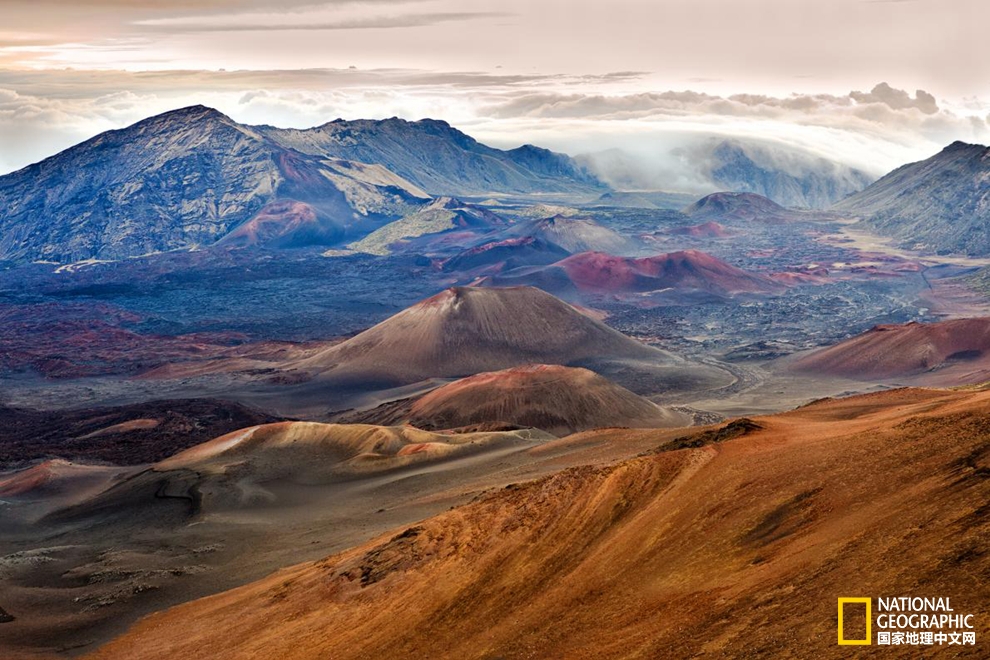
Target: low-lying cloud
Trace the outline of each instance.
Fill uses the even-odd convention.
[[[643,74],[631,71],[583,75],[509,74],[391,69],[362,70],[345,68],[274,71],[25,71],[0,70],[0,172],[12,171],[108,129],[119,128],[161,111],[199,103],[215,107],[240,122],[298,127],[318,125],[337,118],[442,118],[480,140],[504,148],[530,142],[574,154],[620,148],[645,162],[700,140],[734,138],[779,145],[833,160],[878,175],[906,162],[927,157],[953,140],[990,143],[990,105],[972,97],[952,104],[920,89],[912,95],[885,83],[843,95],[795,94],[779,97],[755,94],[717,95],[694,91],[604,92],[645,86]],[[674,160],[655,163],[668,171]]]

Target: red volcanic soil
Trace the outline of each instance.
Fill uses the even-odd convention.
[[[69,464],[58,459],[46,461],[27,470],[15,473],[8,477],[0,476],[0,497],[12,497],[41,488],[55,477],[58,469]]]
[[[716,292],[769,292],[778,291],[783,287],[768,277],[739,269],[696,249],[642,258],[627,258],[596,252],[578,254],[558,262],[555,266],[563,269],[571,281],[581,290],[612,293],[650,291],[668,288],[687,289],[698,289]]]
[[[180,450],[244,427],[271,422],[278,419],[238,404],[206,399],[156,401],[126,406],[80,410],[40,411],[0,407],[0,469],[33,460],[52,457],[75,460],[108,462],[121,465],[148,463],[165,458]]]
[[[945,385],[979,383],[990,379],[990,318],[971,318],[929,323],[910,323],[903,325],[880,325],[862,334],[830,347],[816,351],[794,362],[789,368],[794,371],[825,374],[872,381],[914,377],[925,383]]]
[[[695,237],[714,238],[726,237],[733,234],[719,223],[713,221],[709,221],[697,225],[672,228],[668,233],[674,235],[682,235]]]
[[[823,268],[818,271],[810,272],[786,271],[778,273],[774,273],[770,275],[771,279],[787,286],[792,286],[808,284],[823,284],[829,281],[827,275],[828,271]]]
[[[549,365],[528,365],[495,372],[482,373],[450,383],[416,399],[387,404],[371,410],[348,415],[345,420],[387,425],[403,423],[428,430],[472,428],[503,428],[534,427],[559,436],[595,428],[623,426],[649,428],[681,426],[691,423],[687,417],[660,408],[648,400],[586,369]]]
[[[219,245],[237,247],[277,244],[285,241],[292,242],[294,236],[302,234],[318,234],[321,229],[316,211],[307,204],[291,200],[283,200],[268,204],[254,217],[231,232],[220,241]]]
[[[836,598],[847,595],[945,594],[957,612],[979,614],[990,600],[990,555],[987,550],[990,453],[990,392],[899,390],[812,404],[786,414],[743,420],[665,441],[658,430],[655,450],[615,464],[572,468],[533,481],[487,491],[472,502],[319,561],[300,564],[253,583],[151,615],[89,657],[95,660],[209,659],[244,660],[252,658],[361,660],[375,658],[850,658],[849,648],[837,645]],[[981,621],[975,646],[952,646],[951,657],[986,658]],[[569,440],[605,433],[618,442],[644,431],[583,433]],[[917,649],[891,650],[896,657],[918,657]]]

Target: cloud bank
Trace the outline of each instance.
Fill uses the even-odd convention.
[[[241,122],[308,128],[338,118],[442,118],[482,141],[506,148],[530,142],[574,154],[620,148],[647,160],[710,138],[738,138],[797,149],[879,175],[903,163],[927,157],[951,141],[990,142],[990,106],[973,97],[959,102],[940,101],[922,89],[912,94],[885,83],[847,94],[721,95],[695,91],[625,91],[649,84],[645,74],[630,71],[582,75],[510,74],[393,69],[364,70],[347,68],[274,71],[152,71],[136,72],[55,70],[26,72],[0,71],[0,172],[13,171],[102,131],[117,128],[169,109],[199,103],[215,107]]]

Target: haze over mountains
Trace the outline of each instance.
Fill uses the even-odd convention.
[[[790,146],[756,141],[710,139],[673,149],[669,155],[635,154],[617,149],[600,153],[580,155],[577,159],[603,180],[619,190],[662,190],[674,192],[693,192],[695,196],[716,191],[750,192],[764,196],[783,206],[822,209],[869,185],[875,177],[854,168],[840,164]]]

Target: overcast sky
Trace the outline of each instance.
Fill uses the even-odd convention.
[[[979,0],[443,0],[384,1],[138,0],[2,0],[0,31],[0,173],[14,170],[106,129],[119,127],[160,111],[195,103],[214,106],[240,121],[304,127],[338,118],[439,117],[498,147],[531,142],[574,153],[614,147],[661,150],[695,135],[751,136],[793,144],[878,173],[909,160],[924,158],[954,139],[990,143],[990,52],[985,33],[990,21],[990,2]]]

